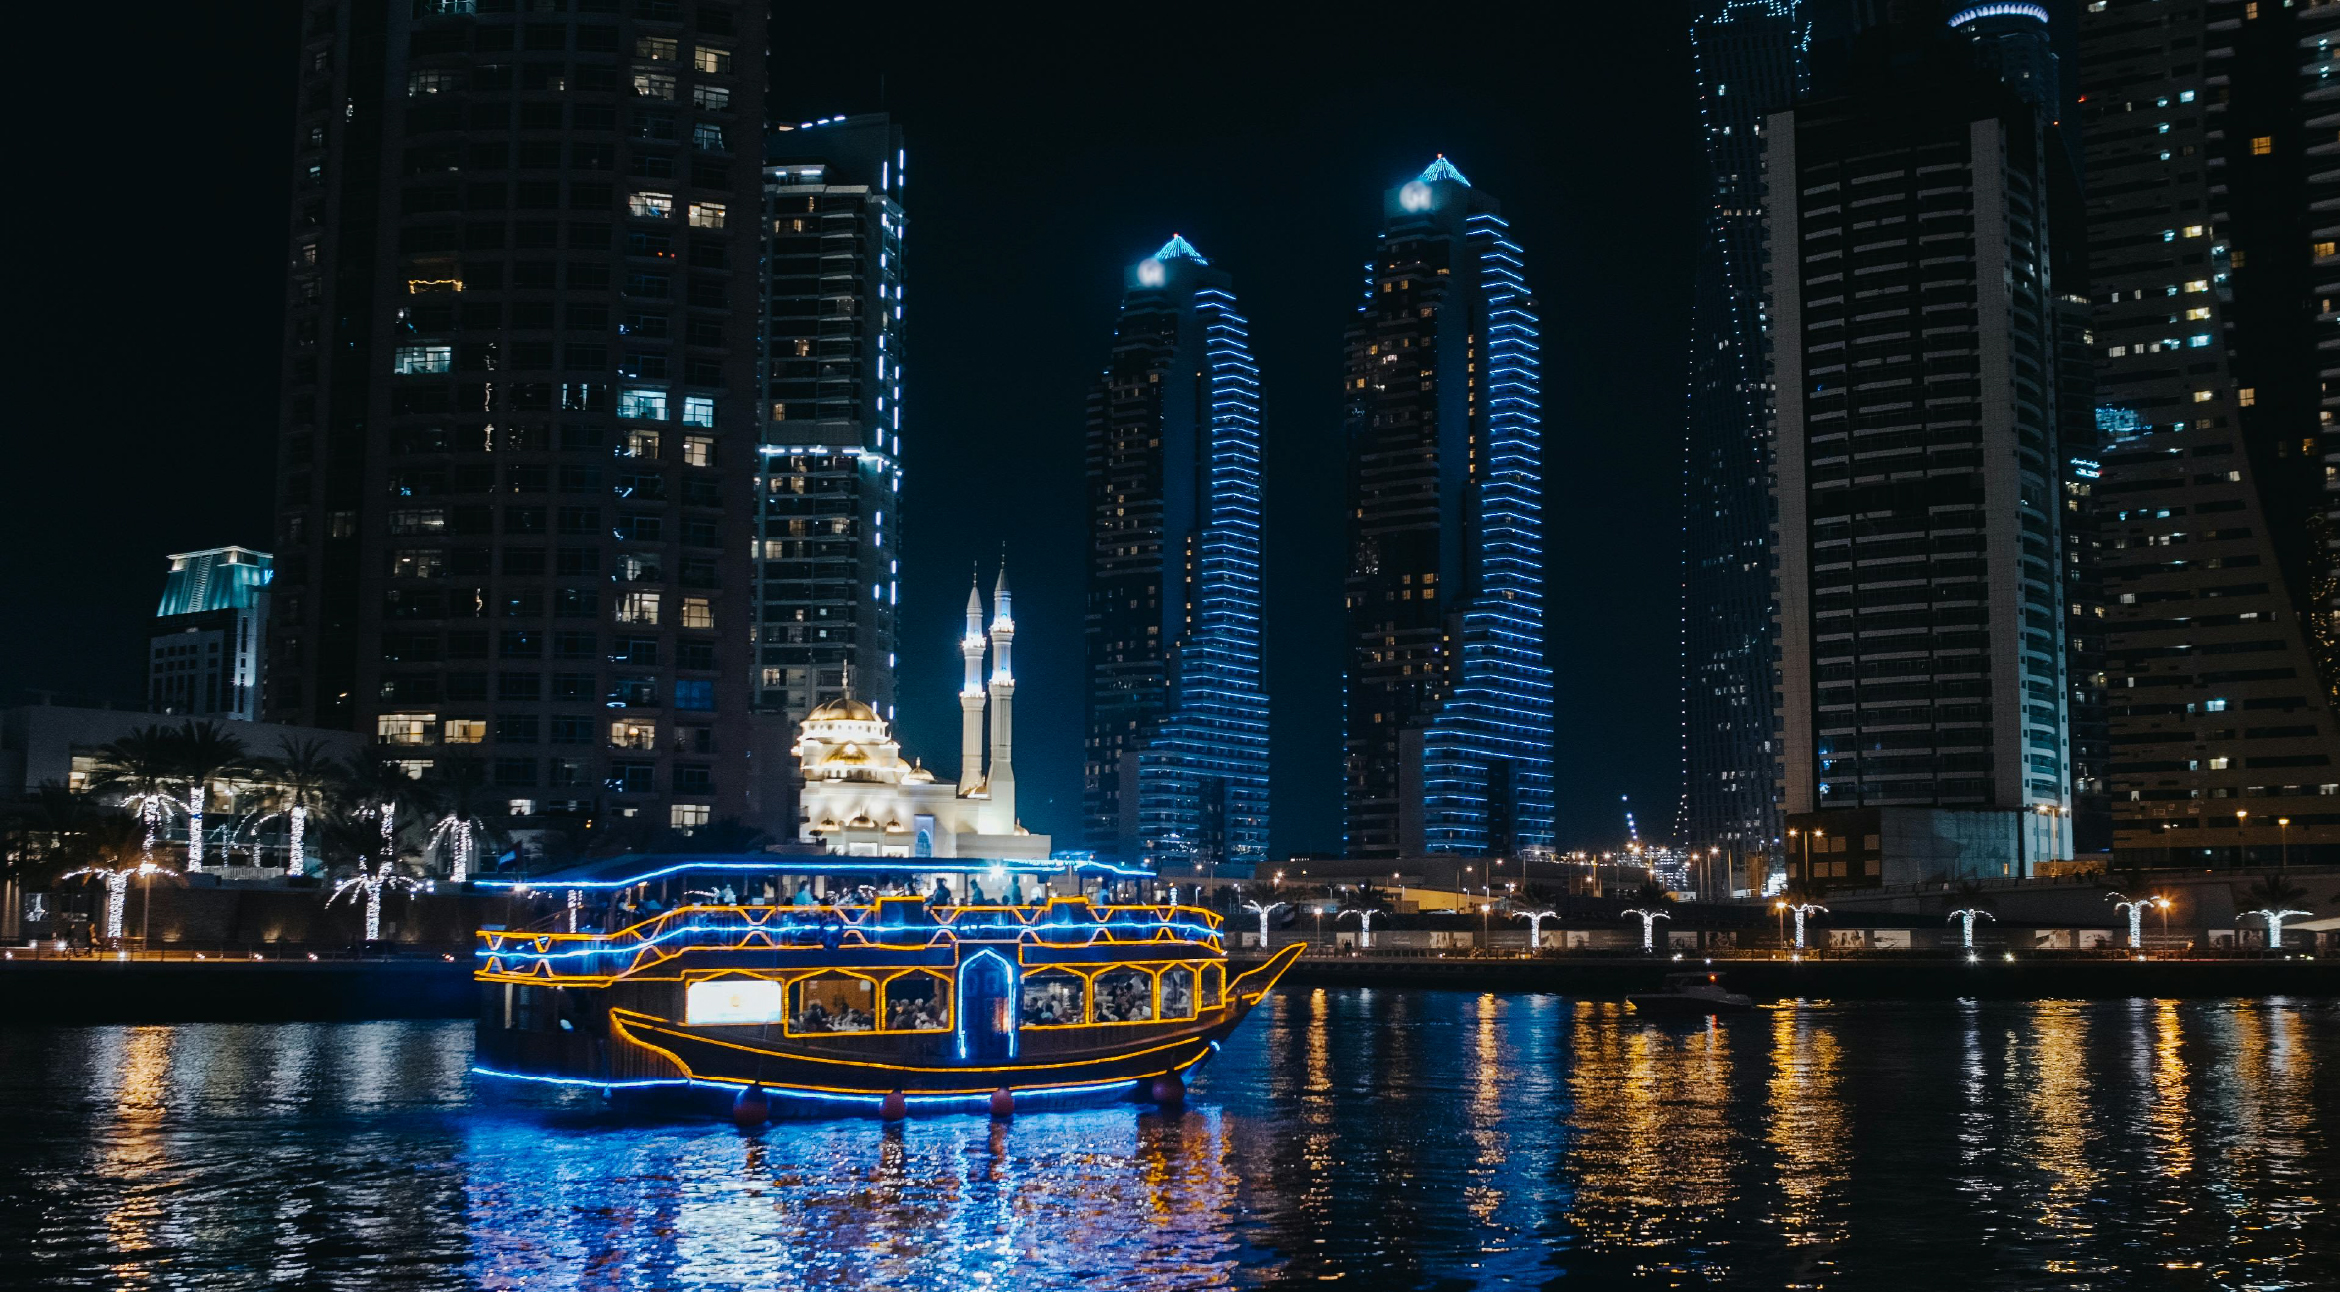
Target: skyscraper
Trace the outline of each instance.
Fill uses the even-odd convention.
[[[2087,152],[2100,418],[2112,433],[2096,494],[2107,559],[2104,588],[2115,859],[2122,865],[2225,864],[2332,856],[2340,838],[2340,730],[2335,726],[2333,466],[2336,395],[2334,176],[2328,159],[2337,8],[2208,0],[2084,5],[2077,47]]]
[[[1848,808],[1989,808],[2012,814],[2010,869],[2069,855],[2066,723],[2054,295],[2049,255],[2050,119],[1984,71],[1931,20],[1877,29],[1863,38],[1846,93],[1777,113],[1766,124],[1766,180],[1776,392],[1784,807],[1790,815]],[[1855,884],[1879,879],[1871,858],[1817,861],[1807,878]]]
[[[1524,258],[1495,202],[1441,156],[1418,176],[1386,191],[1377,250],[1368,267],[1365,298],[1347,333],[1345,367],[1349,568],[1346,580],[1345,837],[1352,858],[1451,852],[1509,855],[1552,844],[1552,676],[1544,661],[1542,471],[1539,307],[1524,278]]]
[[[1265,859],[1268,841],[1268,703],[1261,677],[1261,435],[1257,372],[1231,280],[1181,237],[1173,236],[1159,251],[1128,269],[1111,362],[1089,395],[1086,445],[1090,540],[1086,635],[1089,680],[1084,795],[1085,842],[1102,853],[1173,869],[1245,871]]]
[[[264,682],[272,555],[239,547],[227,547],[172,555],[150,642],[149,708],[162,713],[256,721]]]
[[[1686,424],[1682,839],[1694,845],[1719,845],[1738,853],[1766,850],[1780,837],[1776,802],[1779,753],[1772,733],[1775,656],[1769,475],[1772,404],[1764,297],[1763,124],[1767,115],[1787,107],[1805,87],[1809,23],[1796,0],[1708,0],[1692,18],[1691,36],[1709,202],[1695,267]]]
[[[770,253],[765,281],[764,421],[756,546],[758,749],[783,752],[812,708],[849,692],[889,720],[894,716],[900,514],[903,344],[904,145],[901,129],[880,113],[778,126],[765,142]],[[770,756],[758,771],[758,800],[770,816],[793,822],[794,768]]]
[[[419,773],[448,755],[480,754],[520,817],[685,827],[746,811],[751,680],[748,532],[757,452],[765,7],[699,0],[584,0],[567,5],[309,3],[301,41],[280,459],[276,611],[267,711],[273,719],[367,732]]]

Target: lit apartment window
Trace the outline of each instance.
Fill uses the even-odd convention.
[[[686,396],[683,401],[682,422],[686,426],[713,427],[715,402],[712,396]]]
[[[431,713],[386,713],[377,717],[377,738],[381,743],[396,745],[419,745],[427,743],[430,732],[436,721],[436,715]]]
[[[2204,348],[2210,344],[2211,338],[2208,333],[2198,333],[2189,337],[2188,344],[2190,348]]]
[[[670,37],[642,36],[637,39],[635,57],[656,61],[674,61],[678,54],[678,40]]]
[[[392,578],[432,579],[444,575],[446,552],[442,549],[398,549],[393,552],[391,567]]]
[[[2188,293],[2195,293],[2206,292],[2209,288],[2209,280],[2188,280],[2184,285],[2184,291]]]
[[[656,592],[632,591],[624,594],[617,599],[615,610],[615,620],[620,623],[653,625],[659,623],[660,607],[660,594]]]
[[[667,394],[664,390],[635,388],[621,391],[619,398],[618,416],[646,420],[667,420]]]
[[[629,211],[634,217],[663,219],[671,217],[674,207],[674,200],[672,194],[652,191],[637,191],[629,196]]]
[[[2203,236],[2205,232],[2205,226],[2197,224],[2184,227],[2184,236],[2190,238]]]
[[[715,462],[714,438],[706,436],[685,436],[683,442],[683,460],[686,465],[701,467],[713,466]],[[686,420],[688,411],[686,406]]]
[[[2332,257],[2336,250],[2336,243],[2331,240],[2313,243],[2313,255],[2319,259]]]
[[[660,433],[654,430],[632,429],[626,432],[624,453],[627,457],[654,459],[659,456],[660,442]]]
[[[703,110],[720,112],[728,111],[730,92],[728,88],[704,85],[698,85],[693,88],[692,102],[695,106]]]
[[[622,719],[611,722],[610,742],[613,747],[633,749],[654,749],[656,742],[655,724],[649,721]]]
[[[510,815],[517,817],[531,816],[536,814],[537,808],[536,800],[530,799],[510,799],[508,803],[508,810]]]
[[[2208,307],[2196,307],[2185,311],[2185,318],[2189,320],[2207,320],[2210,316],[2210,311]]]
[[[685,597],[682,603],[682,627],[694,629],[711,629],[715,626],[709,599]]]
[[[677,81],[674,75],[637,68],[632,75],[632,85],[635,96],[640,98],[671,101],[676,98]]]
[[[443,727],[443,742],[450,744],[475,744],[483,742],[486,737],[486,723],[484,719],[451,719],[445,721]]]
[[[396,347],[394,353],[394,372],[403,375],[448,373],[452,366],[452,347],[448,345],[407,345]]]
[[[732,55],[729,50],[704,45],[696,47],[694,54],[694,66],[700,73],[715,74],[728,74],[731,70]]]
[[[707,825],[711,818],[711,806],[703,804],[675,804],[670,807],[670,827],[677,829],[691,829]]]
[[[2245,407],[2255,406],[2256,400],[2255,387],[2243,387],[2238,389],[2237,396],[2238,404]]]
[[[692,203],[689,207],[688,220],[692,227],[711,229],[721,229],[725,227],[726,209],[725,204],[715,203]]]
[[[461,88],[459,71],[451,69],[427,69],[409,72],[409,93],[410,97],[456,92]]]
[[[2226,710],[2228,702],[2225,698],[2215,698],[2205,702],[2204,706],[2205,712],[2221,712]]]
[[[2253,156],[2270,155],[2272,151],[2272,136],[2253,136],[2250,142],[2250,151]]]
[[[2209,758],[2208,763],[2210,770],[2227,770],[2231,761],[2226,757],[2220,756]]]
[[[693,146],[699,150],[720,152],[727,150],[723,126],[715,123],[695,123],[693,127]]]

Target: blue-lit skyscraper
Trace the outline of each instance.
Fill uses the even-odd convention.
[[[1539,307],[1525,283],[1523,257],[1494,201],[1441,156],[1419,175],[1385,192],[1383,225],[1359,310],[1346,335],[1345,388],[1350,565],[1346,579],[1345,842],[1351,858],[1443,852],[1506,855],[1550,846],[1553,832],[1552,683],[1545,661]]]
[[[1261,677],[1261,438],[1257,372],[1230,277],[1175,235],[1160,250],[1128,269],[1112,358],[1088,400],[1086,451],[1090,544],[1085,638],[1088,672],[1084,805],[1085,843],[1096,851],[1177,871],[1245,873],[1266,857],[1268,824],[1268,703]]]
[[[1773,736],[1774,642],[1769,488],[1772,394],[1766,369],[1768,340],[1764,304],[1763,120],[1788,106],[1805,87],[1808,22],[1797,0],[1703,0],[1691,21],[1691,45],[1706,174],[1706,210],[1696,258],[1685,436],[1682,840],[1693,846],[1722,846],[1740,854],[1766,849],[1777,836],[1777,745]]]
[[[156,712],[257,721],[264,679],[273,555],[234,546],[172,555],[150,642],[149,707]]]

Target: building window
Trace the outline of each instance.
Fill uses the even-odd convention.
[[[377,738],[381,743],[397,745],[420,745],[428,742],[429,733],[436,720],[434,713],[388,713],[377,716]]]
[[[424,69],[410,72],[408,94],[412,97],[456,92],[461,89],[460,71],[452,69]]]
[[[728,50],[702,45],[694,50],[694,68],[701,73],[721,75],[731,72],[732,53]]]
[[[659,623],[660,605],[660,594],[656,592],[632,591],[623,594],[618,598],[615,608],[615,621],[621,623],[632,624],[655,625]]]
[[[667,393],[662,389],[630,388],[621,391],[619,397],[618,416],[646,420],[667,420]]]
[[[2256,400],[2255,387],[2240,387],[2237,393],[2239,406],[2255,406]]]
[[[693,145],[697,150],[722,152],[728,150],[722,125],[713,123],[693,123]]]
[[[715,442],[712,437],[686,435],[683,439],[683,460],[686,465],[698,467],[707,467],[715,465]],[[692,399],[686,398],[684,423],[691,424],[691,409]],[[709,400],[708,422],[699,424],[712,425],[712,401]]]
[[[693,203],[689,205],[688,220],[692,227],[711,229],[724,229],[726,220],[726,206],[720,203]]]
[[[711,680],[680,679],[674,682],[674,707],[681,710],[710,711],[714,708],[713,684]]]
[[[637,38],[635,56],[644,60],[673,62],[677,59],[679,47],[677,39],[669,37],[643,36]]]
[[[683,401],[682,420],[684,425],[712,428],[715,423],[715,399],[709,396],[686,396]]]
[[[394,372],[401,375],[442,374],[452,371],[452,345],[406,345],[396,347],[394,354]]]
[[[670,828],[687,830],[707,825],[711,818],[711,806],[704,804],[675,804],[670,807]]]
[[[637,97],[672,101],[676,96],[676,78],[671,74],[636,69],[632,78],[633,91]]]
[[[2254,156],[2270,155],[2272,151],[2272,136],[2253,136],[2250,142],[2250,153]]]
[[[446,516],[444,510],[439,508],[393,510],[390,514],[390,532],[395,535],[436,535],[446,531]]]
[[[2184,291],[2188,293],[2201,293],[2209,290],[2209,282],[2206,278],[2202,280],[2189,280],[2184,283]]]
[[[451,719],[444,722],[443,729],[443,742],[450,744],[474,744],[483,742],[486,738],[486,723],[484,719]]]
[[[508,801],[508,811],[511,816],[519,817],[534,816],[537,811],[537,802],[532,799],[515,798]]]
[[[660,442],[660,432],[648,429],[629,429],[626,433],[622,456],[633,458],[654,459],[659,456]]]
[[[653,191],[636,191],[629,195],[629,212],[634,217],[663,219],[671,217],[674,207],[673,194]]]
[[[531,757],[498,757],[494,763],[494,783],[500,787],[533,787],[537,782],[537,760]]]
[[[2209,390],[2197,390],[2192,393],[2193,402],[2199,403],[2208,402],[2213,398],[2213,392]]]
[[[610,745],[619,748],[648,750],[656,747],[656,730],[654,722],[622,719],[611,722]]]
[[[442,549],[401,549],[393,552],[391,575],[396,578],[431,579],[440,577],[445,573],[447,553]]]
[[[696,85],[693,89],[692,101],[696,107],[703,110],[719,112],[728,111],[730,92],[728,88],[704,85]]]
[[[714,625],[710,602],[705,598],[685,597],[682,602],[682,627],[693,629],[712,629]],[[650,622],[656,622],[654,614]]]
[[[610,774],[605,783],[605,788],[613,793],[646,794],[654,791],[655,764],[636,762],[620,762],[611,764]]]

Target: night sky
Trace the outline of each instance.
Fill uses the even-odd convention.
[[[1262,25],[1257,7],[1094,6],[1013,26],[991,7],[956,7],[945,17],[851,5],[775,23],[776,111],[795,119],[884,108],[909,132],[901,732],[910,751],[947,766],[956,744],[957,637],[970,557],[1008,547],[1017,599],[1018,765],[1026,824],[1071,842],[1079,824],[1082,403],[1106,357],[1122,268],[1178,231],[1236,279],[1263,372],[1267,466],[1268,677],[1274,708],[1274,846],[1279,853],[1339,848],[1340,341],[1371,250],[1381,194],[1442,152],[1505,206],[1544,308],[1551,652],[1558,679],[1560,843],[1599,846],[1622,837],[1617,795],[1631,793],[1646,833],[1669,833],[1678,791],[1678,580],[1683,364],[1699,163],[1683,13],[1675,4],[1322,8],[1308,25]],[[19,136],[20,173],[43,176],[42,240],[22,244],[11,471],[0,476],[13,621],[0,639],[0,702],[48,689],[62,702],[139,702],[145,634],[169,550],[268,542],[290,163],[296,6],[156,6],[107,29],[108,75],[92,83],[76,59],[33,60],[52,111]]]

